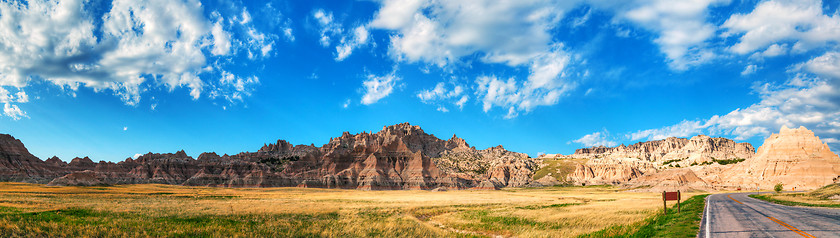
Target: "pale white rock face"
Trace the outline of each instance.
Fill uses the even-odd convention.
[[[782,183],[785,189],[809,190],[840,182],[840,158],[811,131],[803,127],[792,129],[783,126],[779,133],[770,135],[754,155],[752,146],[746,143],[739,143],[723,138],[712,138],[701,134],[690,139],[670,138],[662,140],[637,143],[629,146],[608,147],[597,147],[581,149],[569,157],[590,159],[587,163],[578,166],[568,179],[577,184],[619,184],[631,187],[642,187],[649,190],[666,189],[710,190],[755,189],[772,189],[775,184]],[[739,163],[726,165],[702,163],[717,160],[740,159],[746,159]]]
[[[840,157],[831,151],[828,146],[815,136],[813,132],[803,127],[792,129],[783,126],[778,134],[773,134],[767,138],[754,157],[744,162],[735,165],[722,173],[720,181],[714,182],[727,186],[741,186],[752,188],[758,186],[763,189],[771,189],[776,183],[782,183],[786,189],[816,189],[832,183],[840,182]]]
[[[660,171],[675,168],[698,167],[706,167],[698,165],[705,163],[710,163],[714,160],[748,159],[752,157],[755,149],[748,143],[737,143],[732,140],[724,138],[713,138],[702,134],[689,139],[672,137],[661,140],[635,143],[629,146],[622,145],[615,147],[596,147],[580,149],[568,157],[589,160],[586,164],[577,166],[576,170],[566,178],[576,184],[632,184],[634,179]],[[700,179],[701,183],[705,183],[704,179]]]
[[[586,159],[605,158],[613,159],[624,158],[630,158],[653,163],[659,168],[663,168],[667,166],[674,166],[687,167],[693,164],[699,164],[705,162],[712,162],[713,159],[721,160],[738,159],[747,159],[752,157],[755,149],[748,143],[737,143],[732,140],[724,138],[714,138],[703,135],[699,135],[689,139],[672,137],[661,140],[641,142],[628,146],[622,145],[615,147],[596,147],[579,149],[569,157]]]

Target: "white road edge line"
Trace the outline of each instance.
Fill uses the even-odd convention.
[[[706,203],[705,214],[706,212],[705,221],[706,225],[705,234],[705,238],[711,238],[710,233],[710,220],[709,211],[711,200],[712,199],[708,199],[712,196],[707,196],[706,199]]]

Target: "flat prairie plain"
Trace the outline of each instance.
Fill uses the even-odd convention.
[[[473,237],[500,236],[533,237],[574,237],[616,226],[640,223],[658,211],[662,205],[660,194],[623,192],[612,187],[561,187],[506,189],[495,191],[464,190],[435,192],[431,191],[373,191],[301,188],[229,188],[195,187],[150,184],[97,187],[50,187],[36,184],[16,183],[0,183],[0,232],[3,236],[42,237],[309,237]]]

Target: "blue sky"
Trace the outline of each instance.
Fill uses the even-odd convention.
[[[726,137],[759,145],[782,126],[807,126],[836,152],[840,146],[840,16],[837,1],[737,1],[715,0],[675,1],[438,1],[416,0],[394,1],[70,1],[3,1],[0,6],[0,102],[4,109],[0,119],[0,130],[22,140],[33,154],[44,159],[56,155],[66,161],[77,156],[90,156],[93,160],[120,161],[139,153],[185,151],[194,156],[207,151],[230,154],[256,150],[263,145],[283,138],[293,143],[321,145],[344,132],[378,131],[385,126],[408,121],[445,140],[455,134],[480,149],[498,145],[535,156],[539,153],[572,153],[574,149],[598,145],[612,146],[673,136],[690,137],[699,134]]]

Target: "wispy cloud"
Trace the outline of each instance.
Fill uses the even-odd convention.
[[[364,95],[362,96],[361,103],[365,105],[370,105],[375,103],[384,98],[392,93],[396,84],[402,78],[396,76],[396,72],[392,72],[385,75],[379,76],[371,74],[368,75],[366,80],[363,83],[363,89]]]

